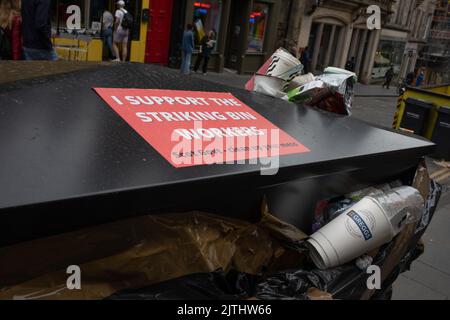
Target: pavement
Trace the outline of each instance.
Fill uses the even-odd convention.
[[[445,166],[450,164],[440,163],[438,159],[428,158],[427,163],[431,177],[443,186],[443,194],[433,219],[423,238],[425,245],[425,253],[412,264],[411,270],[401,275],[393,285],[393,300],[448,300],[450,295],[450,167]],[[352,117],[383,127],[390,128],[396,110],[397,94],[397,88],[384,89],[379,85],[368,85],[356,84],[355,89],[355,97]],[[223,74],[215,73],[209,73],[204,76],[200,74],[194,74],[193,77],[204,79],[218,84],[241,88],[244,88],[245,83],[250,79],[250,75],[239,75],[233,72],[225,70]]]

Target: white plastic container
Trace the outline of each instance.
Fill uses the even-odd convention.
[[[419,220],[424,204],[423,198],[417,190],[411,187],[400,187],[378,197],[366,197],[311,236],[307,243],[310,250],[310,256],[318,268],[327,269],[347,263],[358,257],[391,241],[403,228],[406,224]]]

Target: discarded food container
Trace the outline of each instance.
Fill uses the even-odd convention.
[[[273,90],[285,91],[287,90],[290,81],[300,74],[303,69],[303,66],[300,61],[283,48],[279,48],[264,64],[250,80],[245,84],[245,89],[249,91],[255,91],[272,96],[279,97],[278,94],[269,94],[266,92],[273,92]],[[276,83],[270,82],[267,79],[263,85],[265,89],[257,88],[256,85],[256,81],[262,81],[264,79],[257,79],[259,76],[265,76],[268,78],[273,77],[284,81],[283,87],[279,90],[279,81],[273,80]],[[270,88],[271,84],[275,87]]]
[[[433,132],[432,140],[437,146],[435,155],[446,160],[450,160],[450,107],[441,107],[437,109],[439,115]]]
[[[299,87],[306,85],[308,83],[315,81],[315,77],[312,73],[308,73],[308,74],[298,76],[293,79],[288,85],[288,91],[292,90]]]
[[[298,76],[303,69],[303,66],[300,61],[284,49],[280,48],[273,54],[271,58],[271,62],[266,73],[267,77],[268,76],[279,78],[284,80],[289,81]]]
[[[433,104],[423,101],[410,98],[406,100],[405,106],[405,110],[401,121],[400,128],[406,129],[414,131],[414,134],[424,136],[427,129],[426,124],[427,124],[429,112],[434,108]]]
[[[254,83],[254,87],[253,91],[261,93],[267,95],[279,98],[283,98],[286,97],[286,93],[282,92],[286,83],[284,80],[279,78],[260,75],[255,75]]]
[[[418,221],[422,212],[424,201],[418,190],[411,187],[400,187],[380,196],[364,198],[341,215],[311,236],[307,243],[311,251],[310,255],[314,263],[321,269],[327,269],[344,264],[392,240],[402,229],[408,223]]]

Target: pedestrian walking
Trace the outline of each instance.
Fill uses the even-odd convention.
[[[413,85],[414,80],[415,76],[415,73],[412,71],[408,73],[405,80],[406,84],[409,86]]]
[[[192,24],[187,24],[186,29],[183,34],[182,43],[182,57],[181,72],[184,74],[189,74],[190,72],[190,65],[191,61],[192,53],[194,49],[194,41],[193,28]]]
[[[355,57],[351,57],[351,59],[347,61],[345,68],[348,71],[354,72],[355,68]]]
[[[383,84],[383,88],[385,88],[385,86],[388,90],[390,89],[390,85],[394,76],[394,70],[391,66],[385,74],[385,82]]]
[[[115,13],[115,25],[113,35],[113,45],[115,57],[114,61],[118,62],[123,61],[124,63],[127,59],[128,51],[128,43],[130,30],[133,25],[133,19],[131,15],[125,8],[125,2],[122,0],[116,2],[117,9]],[[122,56],[121,58],[119,49],[121,49]]]
[[[423,71],[420,71],[420,73],[416,80],[416,86],[419,87],[423,84],[424,78],[425,78],[424,73]]]
[[[22,33],[21,4],[20,0],[0,0],[0,60],[22,60]]]
[[[114,17],[111,12],[105,10],[102,17],[102,39],[105,46],[107,47],[108,51],[108,56],[110,60],[116,59],[113,46],[113,36],[114,30],[113,32],[114,22]]]
[[[211,52],[215,46],[216,43],[215,36],[216,35],[214,30],[212,30],[207,34],[209,35],[204,36],[201,42],[201,52],[198,54],[196,62],[194,68],[194,72],[196,73],[200,67],[200,65],[203,61],[202,71],[205,76],[207,72],[207,68],[210,57]]]
[[[309,66],[311,59],[308,47],[305,47],[301,54],[300,61],[302,64],[304,68],[304,74],[308,74],[309,72]]]
[[[54,61],[58,59],[56,52],[54,51],[51,39],[51,14],[50,14],[52,5],[51,0],[27,0],[22,2],[21,8],[22,18],[22,25],[23,47],[24,56],[26,60],[47,60]]]

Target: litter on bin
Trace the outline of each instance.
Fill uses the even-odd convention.
[[[310,73],[303,75],[299,75],[303,69],[302,63],[284,49],[280,47],[264,65],[249,81],[245,86],[247,90],[257,92],[277,98],[287,100],[301,104],[317,107],[324,110],[342,115],[351,115],[353,96],[353,86],[356,79],[356,74],[343,69],[333,67],[329,67],[325,69],[323,74],[316,77]]]

